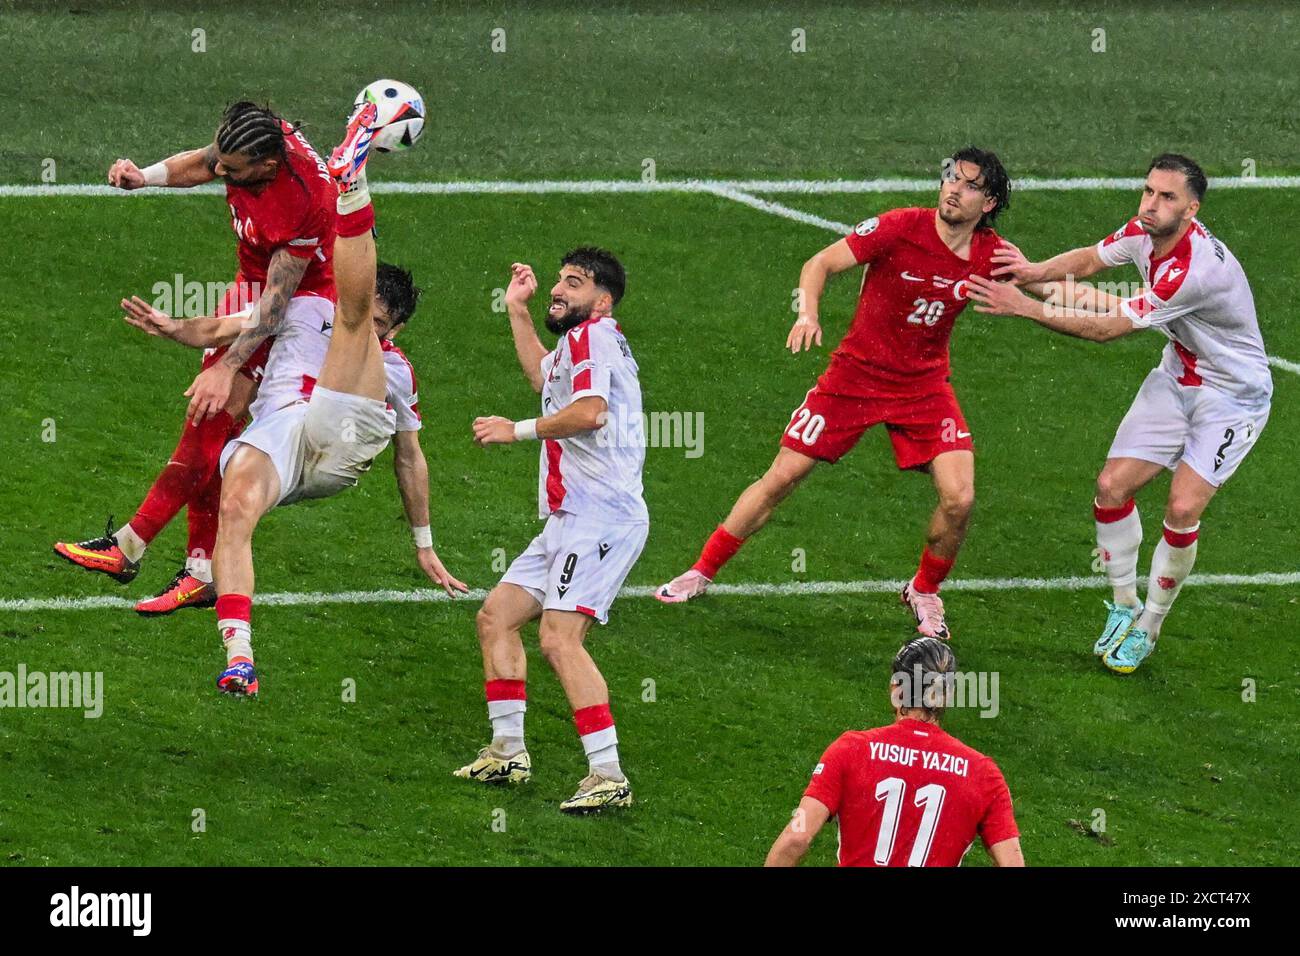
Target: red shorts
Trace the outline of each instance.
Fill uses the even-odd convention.
[[[936,391],[908,397],[873,397],[851,396],[827,390],[823,382],[819,382],[795,411],[782,439],[782,446],[819,460],[835,463],[854,446],[868,428],[883,423],[887,429],[898,469],[913,469],[925,466],[942,453],[957,450],[973,450],[971,435],[951,385],[946,382]]]
[[[236,274],[235,278],[218,308],[216,315],[221,316],[230,315],[239,311],[251,304],[252,290],[241,274]],[[259,385],[275,338],[273,336],[264,340],[246,362],[239,371],[255,383]],[[229,346],[223,346],[205,350],[202,359],[201,370],[205,371],[214,365],[226,352]]]

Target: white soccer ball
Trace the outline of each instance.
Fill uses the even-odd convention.
[[[381,79],[371,83],[359,92],[354,103],[356,109],[368,103],[376,103],[378,107],[377,124],[380,128],[371,141],[373,148],[380,152],[398,151],[412,147],[422,134],[425,121],[425,108],[423,99],[413,87],[400,81]]]

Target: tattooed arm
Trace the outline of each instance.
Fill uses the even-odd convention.
[[[268,270],[266,287],[244,329],[230,345],[221,360],[199,374],[184,395],[191,398],[186,419],[201,421],[216,415],[224,408],[229,398],[234,375],[265,339],[277,333],[283,325],[289,302],[297,288],[309,263],[308,259],[295,256],[282,246],[273,253]]]

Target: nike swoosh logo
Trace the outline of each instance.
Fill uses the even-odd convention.
[[[908,271],[901,271],[901,276],[905,281],[924,282],[924,277],[911,275]]]
[[[66,545],[68,551],[78,556],[106,563],[111,563],[114,559],[107,555],[98,552],[86,550],[74,544]]]
[[[971,437],[972,433],[968,432],[958,431],[957,434],[957,438],[959,439]]]

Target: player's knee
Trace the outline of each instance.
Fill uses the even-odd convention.
[[[1202,508],[1201,502],[1195,496],[1172,494],[1167,504],[1165,519],[1165,523],[1174,529],[1183,529],[1190,528],[1197,524],[1200,519]]]
[[[766,473],[763,483],[770,499],[780,500],[785,497],[799,485],[808,472],[799,463],[778,459]]]
[[[1096,501],[1104,507],[1119,507],[1127,501],[1129,496],[1127,488],[1119,478],[1117,471],[1104,467],[1096,479]]]
[[[495,637],[499,630],[498,617],[489,604],[485,603],[477,612],[475,621],[477,633],[480,643],[487,643]]]
[[[243,489],[227,484],[221,495],[219,513],[219,523],[220,527],[245,528],[254,524],[260,516],[260,506],[254,489]]]
[[[968,519],[974,507],[975,499],[975,493],[973,485],[963,485],[955,488],[946,490],[940,497],[940,505],[949,519],[963,522]]]
[[[572,636],[557,628],[543,624],[539,630],[539,648],[544,658],[553,666],[564,658],[577,645]]]

